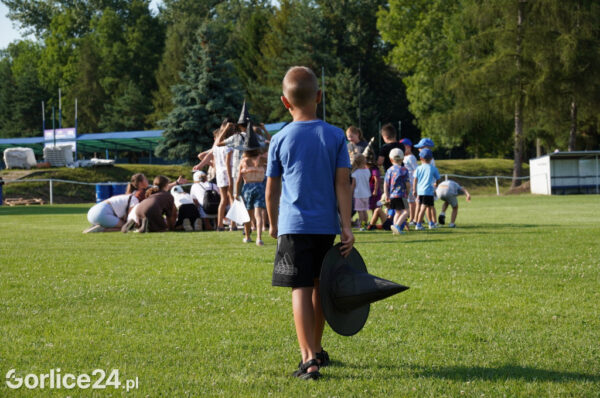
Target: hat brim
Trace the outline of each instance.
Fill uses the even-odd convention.
[[[344,336],[351,336],[359,332],[364,326],[367,320],[370,309],[370,303],[349,311],[345,311],[336,307],[333,295],[334,293],[334,285],[336,278],[336,274],[342,266],[350,266],[358,272],[367,273],[367,269],[364,261],[356,249],[352,248],[351,252],[347,257],[343,257],[340,252],[341,243],[338,243],[327,252],[323,261],[320,277],[320,292],[322,308],[325,318],[332,329],[337,333]]]

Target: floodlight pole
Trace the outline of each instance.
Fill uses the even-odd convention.
[[[358,70],[359,85],[358,90],[358,126],[360,130],[361,128],[361,90],[361,64],[359,61]]]
[[[42,132],[44,135],[45,129],[45,107],[44,102],[43,100],[41,104],[42,106]]]
[[[77,98],[75,98],[75,118],[74,122],[75,130],[75,161],[77,161],[77,147],[78,125],[77,106]]]
[[[323,121],[326,122],[326,105],[325,86],[325,70],[323,65],[322,68],[322,93],[323,113]]]
[[[59,129],[62,128],[62,103],[61,94],[61,90],[59,87],[59,93],[58,91],[59,97]]]
[[[56,137],[55,120],[55,108],[53,105],[52,110],[52,120],[53,138],[53,146],[56,147]]]

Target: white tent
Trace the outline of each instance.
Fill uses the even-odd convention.
[[[530,169],[530,181],[531,193],[548,195],[557,194],[593,193],[600,194],[600,151],[574,151],[572,152],[555,152],[529,161]]]

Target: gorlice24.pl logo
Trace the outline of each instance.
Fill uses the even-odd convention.
[[[138,388],[138,377],[126,380],[121,383],[118,369],[113,369],[108,373],[102,369],[95,369],[90,374],[84,373],[76,375],[72,373],[62,373],[60,368],[55,369],[51,369],[48,373],[38,374],[31,373],[24,376],[19,376],[15,369],[10,369],[6,374],[6,385],[11,389],[18,389],[22,388],[33,389],[90,389],[105,389],[109,388],[131,390]]]

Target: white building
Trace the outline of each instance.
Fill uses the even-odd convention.
[[[578,193],[591,194],[600,194],[600,151],[575,151],[573,152],[557,152],[529,160],[530,170],[530,183],[531,193],[548,195],[557,194],[574,194]]]

